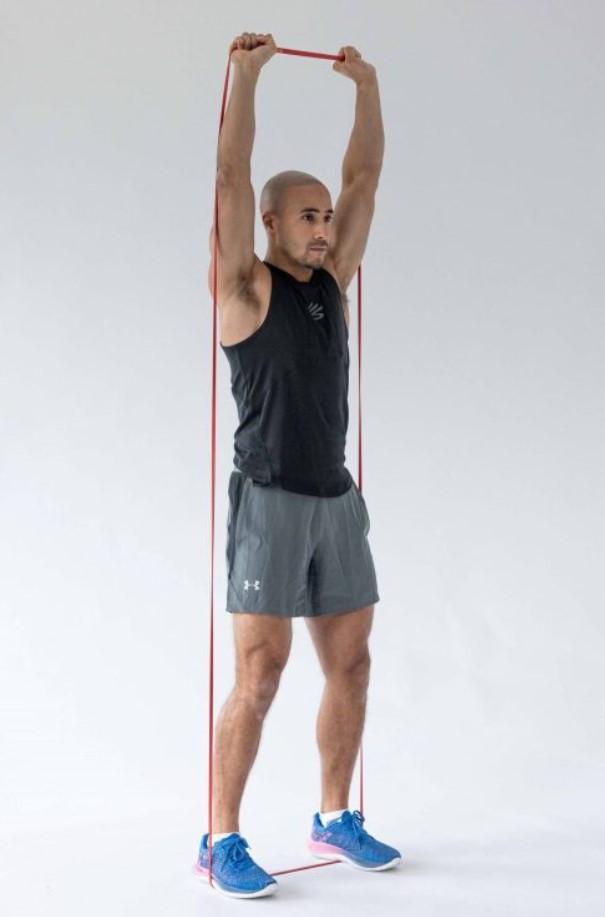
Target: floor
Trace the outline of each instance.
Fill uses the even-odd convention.
[[[273,913],[287,907],[289,915],[308,914],[309,905],[329,906],[331,914],[350,914],[351,907],[370,906],[377,915],[399,914],[435,917],[487,917],[491,915],[602,917],[605,899],[602,832],[586,818],[554,819],[493,811],[464,816],[449,809],[439,820],[435,811],[408,823],[400,838],[394,824],[378,833],[366,822],[369,831],[403,850],[400,867],[372,875],[341,863],[280,876],[278,893],[263,902]],[[82,917],[144,917],[188,917],[209,912],[221,915],[243,904],[218,894],[190,872],[198,839],[191,814],[178,809],[120,819],[110,818],[68,825],[51,825],[10,832],[4,824],[0,836],[2,846],[0,907],[11,917]],[[270,872],[315,863],[304,847],[307,816],[289,829],[283,813],[277,813],[271,833],[265,832],[251,846],[252,855]]]

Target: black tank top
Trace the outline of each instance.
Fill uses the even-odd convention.
[[[286,271],[264,261],[271,273],[272,281],[269,309],[263,324],[245,340],[233,345],[221,345],[231,365],[231,386],[237,407],[239,422],[234,438],[234,466],[260,485],[278,484],[285,490],[314,495],[337,496],[349,490],[353,479],[345,464],[345,446],[348,423],[348,389],[349,367],[348,333],[336,281],[326,269],[315,269],[309,282],[300,282]]]

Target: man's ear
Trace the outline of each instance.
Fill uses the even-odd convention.
[[[274,215],[268,212],[263,214],[262,213],[262,218],[263,224],[268,233],[274,231],[275,226],[275,222]]]

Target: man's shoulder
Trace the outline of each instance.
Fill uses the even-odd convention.
[[[324,261],[323,272],[329,277],[336,287],[335,291],[340,301],[343,312],[345,323],[348,330],[350,321],[348,297],[346,291],[343,287],[334,268],[333,262],[328,254]]]
[[[328,253],[325,258],[322,270],[334,280],[341,294],[342,295],[346,295],[346,291],[343,287],[335,268],[334,262],[331,256]]]
[[[344,305],[348,300],[347,292],[336,271],[333,261],[329,255],[327,255],[324,261],[323,270],[335,284],[338,290],[342,304]]]

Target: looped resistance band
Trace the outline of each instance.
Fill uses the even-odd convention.
[[[213,886],[212,877],[213,750],[214,744],[214,564],[215,542],[216,418],[216,370],[218,297],[217,293],[219,216],[218,203],[218,186],[215,186],[214,217],[213,274],[212,282],[213,296],[212,383],[211,442],[212,446],[211,467],[211,563],[210,586],[209,653],[209,727],[208,794],[208,867],[209,883]],[[357,273],[358,333],[358,487],[362,491],[362,424],[361,401],[362,305],[362,273],[360,264]],[[334,55],[284,48],[277,48],[278,53],[332,60],[344,60],[344,54]],[[224,121],[231,64],[231,56],[229,55],[224,85],[219,125],[219,135]],[[340,860],[331,860],[325,862],[273,872],[272,876],[337,864]],[[363,813],[363,745],[361,741],[359,755],[360,771],[359,794],[360,798],[359,809]]]

